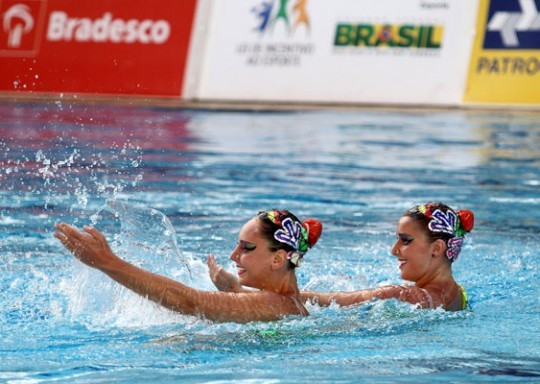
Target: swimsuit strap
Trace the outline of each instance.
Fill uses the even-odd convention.
[[[468,298],[467,294],[464,288],[459,284],[457,284],[459,288],[461,294],[462,302],[462,310],[463,310],[467,309],[469,301]]]

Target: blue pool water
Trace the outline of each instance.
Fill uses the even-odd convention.
[[[417,111],[353,111],[237,112],[75,105],[60,102],[45,104],[0,103],[0,382],[23,383],[247,382],[252,383],[375,382],[540,382],[540,114],[529,112]],[[65,221],[81,225],[91,223],[104,229],[118,252],[133,262],[201,289],[213,289],[203,261],[210,252],[228,269],[233,270],[228,258],[241,225],[261,208],[286,207],[302,217],[315,216],[324,223],[324,235],[297,272],[300,287],[312,290],[350,290],[400,282],[396,260],[388,252],[395,238],[395,224],[406,207],[430,200],[442,200],[455,207],[473,209],[477,224],[453,269],[457,280],[468,290],[473,310],[453,314],[438,310],[417,310],[396,301],[376,301],[351,309],[309,307],[310,318],[291,317],[275,323],[218,324],[169,312],[121,288],[102,275],[79,264],[52,236],[54,222]]]

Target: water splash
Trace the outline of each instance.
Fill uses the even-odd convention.
[[[180,276],[184,275],[184,269],[188,272],[190,279],[192,278],[190,266],[191,260],[182,254],[178,246],[175,230],[167,216],[158,210],[141,205],[131,204],[114,199],[110,199],[96,213],[91,216],[92,225],[104,232],[112,241],[112,246],[119,256],[130,262],[136,263],[141,267],[162,274]]]
[[[105,235],[115,253],[123,259],[146,270],[189,284],[193,281],[191,265],[198,264],[180,251],[176,238],[176,233],[169,219],[160,211],[144,206],[111,199],[90,217],[92,225]],[[68,315],[90,328],[99,328],[114,326],[143,326],[182,323],[190,324],[198,319],[175,313],[143,298],[114,282],[102,273],[76,263],[71,281],[65,281],[63,285],[64,294],[68,297]]]

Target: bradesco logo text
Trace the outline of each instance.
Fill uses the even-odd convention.
[[[390,25],[386,24],[382,25],[374,24],[337,24],[334,46],[338,47],[345,46],[370,47],[416,48],[440,48],[442,43],[443,33],[444,29],[442,26],[424,25]]]
[[[47,40],[52,41],[70,41],[104,43],[108,42],[117,43],[124,43],[131,44],[135,43],[152,44],[163,44],[168,40],[171,30],[170,24],[165,20],[158,20],[156,21],[147,19],[140,21],[135,19],[125,20],[118,18],[113,19],[113,15],[107,11],[101,18],[93,20],[89,18],[77,18],[69,17],[67,13],[60,11],[55,11],[50,14],[47,32]]]

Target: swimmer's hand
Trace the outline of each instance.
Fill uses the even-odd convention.
[[[55,225],[56,231],[54,235],[75,257],[88,266],[99,269],[103,269],[116,261],[120,260],[111,250],[107,241],[103,235],[97,230],[91,227],[83,226],[85,232],[81,232],[77,228],[65,223]]]
[[[216,263],[214,255],[208,255],[207,263],[209,270],[209,274],[212,281],[216,287],[219,291],[228,292],[243,292],[243,289],[236,277],[227,271],[220,265]]]

